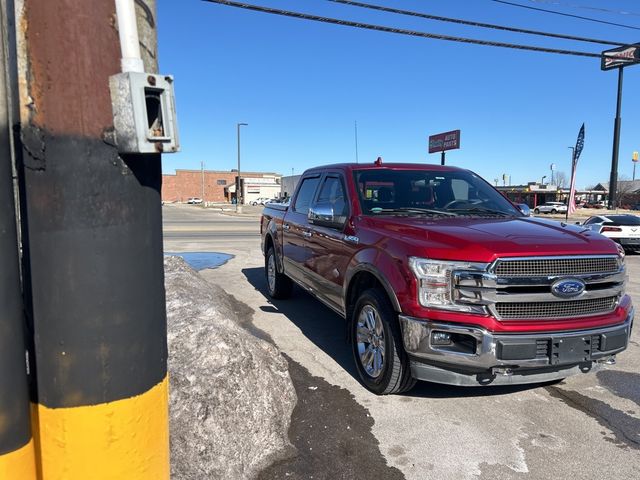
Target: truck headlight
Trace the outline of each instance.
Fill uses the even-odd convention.
[[[415,257],[409,257],[409,264],[418,282],[418,302],[425,307],[473,313],[484,313],[483,306],[457,303],[453,297],[453,284],[452,279],[454,271],[484,271],[486,264],[476,264],[467,262],[442,261]]]
[[[619,265],[621,269],[625,271],[624,280],[624,287],[623,292],[626,291],[626,287],[628,283],[629,275],[629,274],[626,268],[626,253],[624,249],[621,245],[616,243],[616,246],[618,250],[619,261]]]

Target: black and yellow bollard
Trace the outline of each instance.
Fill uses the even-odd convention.
[[[168,480],[169,474],[168,401],[167,356],[160,189],[161,183],[160,154],[120,157],[111,134],[113,122],[108,78],[120,69],[119,40],[114,21],[114,1],[53,2],[49,0],[24,0],[18,43],[28,61],[21,87],[22,122],[22,159],[19,167],[25,258],[24,281],[30,298],[28,317],[33,330],[33,355],[36,374],[33,421],[39,480]]]

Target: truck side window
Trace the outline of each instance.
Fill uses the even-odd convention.
[[[319,183],[319,177],[311,177],[303,179],[292,210],[298,213],[307,214],[314,194]]]
[[[334,215],[339,216],[344,216],[347,212],[347,204],[344,189],[341,180],[337,177],[327,177],[322,186],[317,202],[321,203],[333,205]]]

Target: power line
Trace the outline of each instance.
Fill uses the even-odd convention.
[[[621,15],[640,16],[640,13],[630,11],[618,10],[611,9],[600,7],[594,7],[583,5],[550,0],[529,0],[536,3],[549,4],[560,6],[567,6],[573,8],[591,10],[601,12],[614,14]]]
[[[518,28],[493,24],[482,23],[460,19],[439,16],[418,12],[399,9],[347,0],[328,0],[328,1],[357,7],[416,17],[477,27],[488,28],[519,33],[543,36],[578,41],[618,46],[626,44],[626,42],[618,42],[566,35]]]
[[[383,26],[319,16],[244,3],[226,0],[202,0],[206,2],[219,4],[243,9],[313,21],[357,28],[424,38],[428,38],[449,41],[480,45],[549,53],[595,58],[601,58],[601,54],[596,53],[540,47],[482,40],[450,36]]]
[[[615,26],[636,30],[640,30],[640,28],[628,25],[620,24],[592,18],[550,10],[537,7],[529,6],[511,2],[503,0],[490,0],[499,3],[513,6],[532,10],[574,18]]]

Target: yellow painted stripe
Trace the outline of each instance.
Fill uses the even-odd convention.
[[[19,449],[4,455],[0,455],[0,479],[5,480],[36,480],[36,467],[34,449],[34,442],[32,438],[29,443]]]
[[[33,411],[34,436],[36,440],[41,468],[41,480],[169,480],[168,381],[168,376],[163,381],[141,395],[100,405],[50,409],[42,405],[35,405]]]

